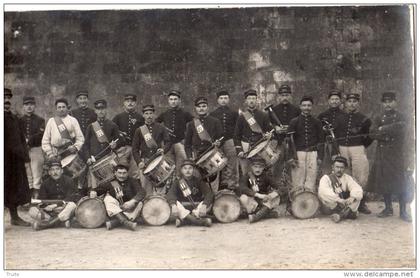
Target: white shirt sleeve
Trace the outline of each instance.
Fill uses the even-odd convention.
[[[363,197],[363,190],[361,186],[349,175],[346,175],[346,179],[347,187],[348,191],[350,191],[350,196],[358,200],[361,200]]]
[[[327,174],[325,175],[321,178],[318,190],[318,195],[320,199],[328,203],[337,202],[340,198],[333,190],[331,181]]]
[[[42,149],[47,155],[48,156],[52,154],[51,136],[53,120],[54,119],[50,118],[47,123],[45,129],[42,139],[41,143],[41,147]]]
[[[84,143],[84,136],[82,132],[79,124],[77,120],[77,119],[72,117],[72,126],[74,127],[75,137],[75,141],[74,146],[79,150],[81,149]]]

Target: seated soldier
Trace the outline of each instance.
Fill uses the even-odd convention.
[[[74,214],[76,208],[76,204],[81,197],[80,193],[78,191],[77,184],[74,183],[73,179],[63,174],[63,171],[60,160],[52,158],[49,162],[49,176],[41,185],[39,194],[40,204],[37,205],[30,208],[29,215],[36,221],[32,224],[33,230],[39,230],[53,227],[62,222],[64,222],[66,227],[70,228],[70,219]],[[51,200],[55,200],[53,204]]]
[[[106,228],[109,230],[121,224],[134,231],[136,230],[137,223],[135,221],[139,215],[142,207],[144,198],[146,194],[145,191],[137,180],[128,176],[128,166],[123,164],[119,164],[115,166],[115,179],[90,191],[89,195],[93,198],[99,195],[106,194],[104,198],[104,202],[107,213],[111,220],[106,221]]]
[[[356,219],[358,214],[358,209],[360,202],[363,197],[363,189],[350,175],[343,173],[348,165],[346,158],[338,156],[333,160],[332,169],[332,173],[329,175],[325,175],[321,178],[318,190],[318,195],[322,205],[322,209],[325,214],[332,214],[331,217],[333,221],[337,223],[344,219]]]
[[[250,223],[256,222],[268,215],[275,217],[279,216],[272,210],[279,206],[280,202],[280,196],[278,191],[279,187],[269,175],[265,171],[265,161],[260,158],[256,157],[251,160],[251,171],[247,173],[240,179],[239,184],[240,201],[242,205],[246,210]]]
[[[209,184],[197,177],[193,175],[194,169],[194,162],[190,160],[185,160],[181,165],[181,176],[177,179],[170,189],[167,196],[169,202],[172,206],[174,211],[178,211],[178,217],[176,220],[176,227],[180,227],[181,225],[189,223],[191,224],[210,227],[212,223],[210,218],[205,217],[208,212],[210,211],[214,196]],[[193,207],[189,210],[184,206]]]

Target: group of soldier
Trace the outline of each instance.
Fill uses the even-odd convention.
[[[10,211],[12,225],[31,226],[36,230],[48,228],[63,222],[69,228],[78,202],[83,196],[102,197],[109,218],[106,222],[107,230],[121,224],[133,230],[137,227],[136,220],[146,197],[155,194],[164,195],[176,216],[176,227],[186,224],[210,226],[212,221],[209,215],[215,194],[221,190],[230,190],[236,194],[251,223],[266,217],[276,216],[276,209],[281,202],[288,202],[282,188],[302,187],[318,195],[324,213],[328,213],[336,223],[344,219],[357,219],[358,213],[371,214],[366,202],[367,191],[383,194],[385,207],[377,217],[393,216],[392,194],[399,197],[400,219],[410,222],[412,218],[406,209],[407,197],[406,164],[403,149],[407,122],[397,108],[397,96],[395,92],[384,92],[381,99],[383,110],[373,121],[359,111],[360,94],[343,95],[335,89],[326,96],[329,108],[318,116],[312,115],[313,97],[304,96],[297,107],[292,104],[292,89],[286,84],[278,89],[278,105],[269,107],[265,111],[258,108],[257,92],[251,89],[244,92],[245,109],[238,111],[231,109],[229,91],[216,92],[218,107],[210,112],[207,98],[199,97],[194,101],[195,116],[181,107],[182,93],[173,89],[167,93],[169,108],[156,117],[154,104],[143,104],[141,114],[137,112],[137,95],[125,94],[123,102],[123,111],[111,120],[107,118],[108,104],[104,99],[95,100],[94,109],[88,108],[89,96],[87,90],[76,93],[77,109],[69,110],[69,102],[64,98],[55,100],[56,115],[47,121],[35,114],[36,100],[34,96],[24,96],[21,118],[11,112],[12,91],[6,88],[4,93],[5,125],[5,205]],[[97,187],[93,174],[81,175],[75,179],[63,163],[64,156],[77,154],[88,166],[114,153],[117,160],[110,181]],[[176,165],[175,178],[160,188],[143,173],[148,163],[161,153]],[[216,175],[207,178],[195,163],[210,147],[217,147],[227,158],[227,165]],[[265,160],[257,155],[249,159],[249,151],[262,140],[270,140],[280,157],[274,165],[268,166]],[[29,213],[35,221],[31,224],[18,217],[17,207],[31,202],[31,198],[35,200],[62,200],[62,203],[45,203],[30,207]],[[373,167],[369,166],[366,150],[377,139],[377,149]],[[192,208],[184,205],[189,201],[197,203]],[[44,168],[48,168],[48,175],[44,175]],[[284,180],[290,180],[290,184],[284,184]]]

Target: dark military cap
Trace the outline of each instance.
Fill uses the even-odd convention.
[[[124,169],[128,171],[129,170],[129,166],[127,164],[123,163],[121,163],[117,164],[114,168],[115,172],[116,171],[119,169]]]
[[[221,91],[220,91],[216,93],[217,97],[217,98],[223,95],[225,95],[229,96],[229,93],[227,91],[223,90]]]
[[[186,165],[190,165],[194,167],[195,165],[194,161],[189,159],[186,159],[182,162],[181,167],[182,167]]]
[[[360,99],[360,94],[354,93],[350,94],[347,94],[346,97],[347,100],[352,99],[352,98],[355,99],[359,101]]]
[[[32,96],[24,96],[23,99],[23,104],[28,104],[30,103],[35,104],[36,102],[35,103],[35,98]]]
[[[396,93],[391,91],[387,91],[389,92],[384,92],[382,96],[382,102],[389,101],[397,100],[396,99]]]
[[[172,95],[179,97],[181,97],[181,92],[176,90],[170,90],[168,94],[168,97]]]
[[[199,97],[197,98],[196,98],[195,102],[195,106],[199,106],[198,105],[203,103],[205,104],[208,104],[207,98],[203,97]]]
[[[333,163],[337,162],[341,162],[341,163],[345,164],[346,168],[348,166],[348,162],[346,158],[342,156],[336,156],[333,161]]]
[[[143,112],[143,113],[147,111],[151,111],[155,112],[155,108],[153,104],[147,104],[149,105],[144,105],[142,110]]]
[[[78,98],[80,96],[84,96],[88,97],[88,91],[86,90],[80,90],[82,91],[78,91],[76,94],[76,98]]]
[[[342,96],[342,95],[340,91],[336,90],[331,90],[328,96],[329,99],[331,96],[338,96],[340,99]]]
[[[67,100],[67,99],[64,98],[60,98],[55,101],[55,105],[56,107],[58,103],[65,103],[67,107],[68,105],[69,107],[69,104]]]
[[[126,94],[124,97],[124,100],[128,100],[137,101],[137,96],[134,94],[128,93],[130,94]]]
[[[98,100],[94,102],[94,107],[98,109],[103,108],[107,108],[107,104],[106,100],[102,99]]]
[[[62,167],[60,159],[56,158],[58,157],[54,157],[48,160],[48,167],[50,168],[54,166],[57,166]]]
[[[264,159],[258,156],[255,156],[251,158],[250,161],[252,165],[256,165],[257,164],[261,165],[265,167],[266,165],[266,163]]]
[[[4,88],[4,96],[14,97],[13,96],[11,89],[7,88]]]
[[[302,99],[300,100],[300,104],[305,101],[310,101],[313,105],[314,102],[312,97],[310,96],[306,96],[302,97]]]
[[[283,85],[279,88],[278,93],[278,94],[282,94],[285,93],[290,94],[292,93],[291,89],[289,85]]]
[[[257,94],[256,90],[252,89],[250,89],[244,92],[244,97],[247,98],[249,96],[257,96]]]

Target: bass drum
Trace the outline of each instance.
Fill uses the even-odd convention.
[[[158,195],[151,195],[145,199],[141,214],[144,221],[148,224],[152,226],[160,226],[166,224],[169,219],[171,215],[171,207],[167,201],[165,197]]]
[[[106,222],[107,216],[105,206],[103,200],[97,197],[93,198],[88,197],[84,197],[78,202],[77,207],[75,211],[75,215],[76,219],[81,226],[85,228],[97,228],[101,226]]]
[[[235,221],[239,218],[241,211],[241,205],[239,199],[236,194],[229,190],[222,190],[216,193],[214,203],[212,209],[213,209],[213,213],[216,218],[219,222],[226,223],[230,223]]]
[[[291,202],[291,206],[290,208],[293,216],[299,219],[306,219],[314,217],[318,211],[320,207],[320,203],[317,194],[313,191],[309,189],[302,187],[298,187],[293,189],[289,193],[289,198]]]

